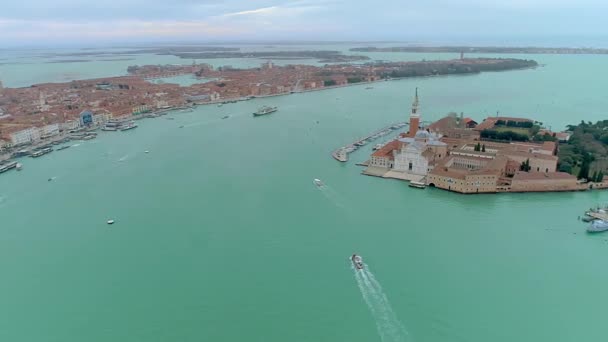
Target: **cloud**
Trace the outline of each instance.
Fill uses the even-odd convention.
[[[240,16],[261,15],[266,15],[274,13],[276,13],[278,9],[279,11],[279,7],[273,6],[270,7],[260,8],[252,10],[248,10],[237,12],[231,13],[227,13],[220,16],[222,17],[229,17]]]

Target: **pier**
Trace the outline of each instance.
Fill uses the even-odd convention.
[[[360,147],[365,146],[381,137],[385,136],[396,130],[398,130],[406,126],[408,124],[405,122],[400,122],[385,127],[381,129],[377,130],[362,138],[358,139],[354,142],[345,146],[341,147],[337,149],[332,152],[332,157],[337,160],[343,162],[347,162],[349,154],[355,151]]]

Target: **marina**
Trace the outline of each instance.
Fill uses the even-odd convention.
[[[337,149],[332,152],[332,157],[340,162],[344,162],[348,161],[348,155],[356,150],[361,147],[365,146],[370,143],[380,138],[388,135],[394,131],[402,128],[408,125],[406,122],[400,122],[385,127],[373,132],[367,136],[363,137],[348,145],[341,147]],[[376,149],[381,148],[382,144],[378,144],[373,148]]]

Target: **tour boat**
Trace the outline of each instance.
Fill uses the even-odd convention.
[[[362,257],[355,254],[354,253],[351,257],[351,260],[355,268],[359,270],[363,269],[364,265],[363,264]]]
[[[279,109],[276,107],[263,106],[257,111],[252,114],[255,116],[261,116],[270,114],[275,112]]]

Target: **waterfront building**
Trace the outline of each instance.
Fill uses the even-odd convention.
[[[93,113],[89,110],[85,110],[80,113],[80,126],[85,127],[89,126],[93,124]]]
[[[436,161],[447,155],[447,144],[439,140],[439,136],[423,130],[419,130],[413,138],[406,137],[398,139],[402,148],[395,151],[393,170],[395,171],[418,175],[426,175],[434,166]]]
[[[369,167],[366,171],[368,174],[381,175],[385,177],[412,180],[419,180],[425,176],[435,165],[437,161],[445,157],[448,152],[448,145],[440,140],[440,135],[423,130],[417,130],[414,135],[408,134],[392,141],[373,153],[370,160]],[[410,117],[410,132],[420,124],[419,101],[417,88],[412,106]]]
[[[12,145],[15,146],[32,143],[37,141],[41,138],[39,129],[35,127],[31,127],[26,129],[14,132],[10,134],[10,137]]]
[[[132,108],[132,113],[133,115],[137,115],[150,112],[151,111],[150,106],[146,105],[140,105]]]
[[[62,129],[66,131],[77,130],[80,126],[80,121],[76,120],[70,120],[63,123],[62,128]]]
[[[562,172],[532,173],[534,172],[517,172],[513,175],[510,191],[517,192],[540,191],[568,191],[577,190],[579,187],[576,177],[570,174]]]
[[[108,112],[99,112],[101,113],[94,114],[92,117],[93,121],[93,125],[97,126],[101,126],[103,125],[111,119],[112,115]]]
[[[40,134],[40,138],[44,139],[47,138],[58,135],[58,133],[59,135],[60,125],[56,123],[55,124],[51,124],[43,126],[44,127],[39,128]]]
[[[5,140],[1,139],[0,140],[0,151],[2,151],[11,147],[11,143]]]

